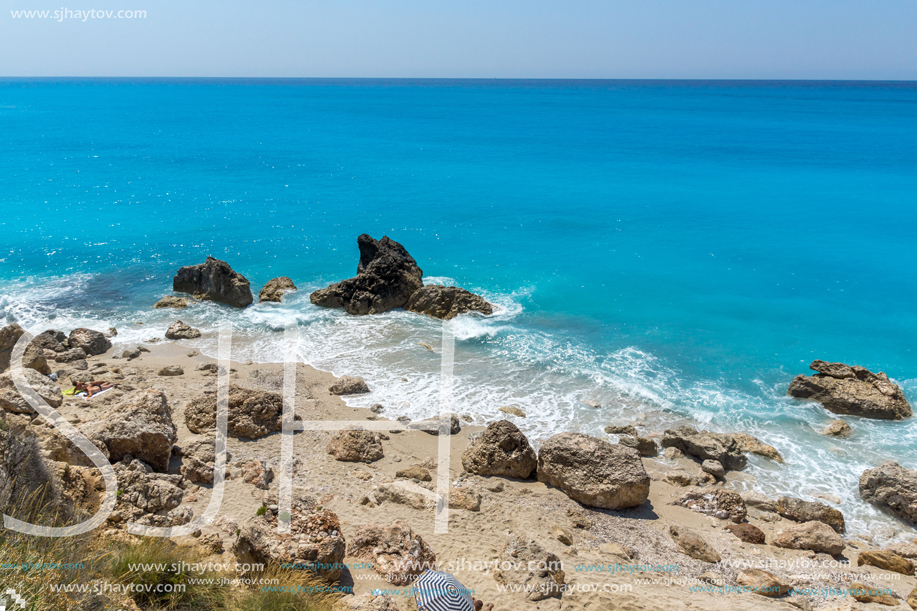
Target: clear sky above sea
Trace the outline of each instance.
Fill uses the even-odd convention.
[[[848,79],[917,80],[917,0],[545,0],[109,0],[67,0],[5,0],[0,18],[0,76],[122,76],[554,78]],[[13,10],[146,11],[146,18],[15,18]]]

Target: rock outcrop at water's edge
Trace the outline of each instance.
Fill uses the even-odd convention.
[[[356,276],[313,292],[309,298],[313,304],[328,308],[342,308],[350,314],[361,315],[382,313],[405,305],[412,294],[423,286],[422,279],[423,271],[402,245],[386,236],[377,241],[367,234],[362,234],[357,239],[360,257]]]
[[[747,464],[747,459],[736,441],[732,436],[704,431],[700,431],[688,426],[681,426],[674,429],[668,429],[664,433],[661,443],[663,448],[674,447],[687,454],[702,460],[709,459],[719,461],[726,470],[740,470],[745,468]]]
[[[268,281],[259,293],[259,303],[270,302],[282,303],[282,297],[284,293],[292,291],[297,291],[297,287],[289,277],[281,276]]]
[[[404,307],[407,310],[428,315],[437,318],[449,320],[461,314],[474,311],[486,315],[492,314],[494,309],[492,305],[483,298],[467,290],[452,286],[434,285],[427,285],[419,289],[412,294]]]
[[[222,303],[239,308],[244,308],[251,304],[253,300],[249,281],[242,275],[232,269],[228,263],[209,256],[204,264],[181,267],[173,280],[173,291],[192,294],[196,299],[207,300]]]
[[[545,442],[539,451],[537,471],[538,480],[559,489],[571,498],[587,506],[616,510],[638,506],[644,503],[649,495],[650,479],[636,450],[583,434],[565,432],[552,437]]]
[[[862,475],[859,481],[859,489],[860,495],[865,501],[885,509],[900,518],[913,524],[917,524],[917,470],[910,470],[905,468],[893,461],[887,461],[879,467],[866,470]]]
[[[902,420],[910,417],[913,412],[900,388],[889,380],[888,376],[884,373],[875,374],[862,367],[815,360],[809,368],[819,373],[812,376],[798,375],[790,385],[787,393],[794,398],[817,401],[830,411],[837,414],[851,415],[875,419]]]

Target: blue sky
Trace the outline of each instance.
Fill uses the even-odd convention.
[[[156,76],[588,78],[917,79],[917,0],[485,0],[220,0],[5,0],[0,19],[0,76]],[[10,11],[28,10],[146,10],[146,19],[14,19]]]

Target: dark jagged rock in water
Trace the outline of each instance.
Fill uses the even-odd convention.
[[[493,314],[493,306],[483,298],[464,289],[452,286],[447,287],[442,285],[427,285],[414,292],[404,307],[408,310],[424,314],[441,319],[451,319],[461,314],[473,311],[488,315]]]
[[[912,410],[900,388],[889,380],[886,374],[882,373],[875,374],[862,367],[816,360],[809,367],[818,374],[812,376],[798,375],[790,385],[787,393],[794,398],[815,400],[831,412],[839,414],[846,414],[875,419],[901,420],[912,416]]]
[[[379,241],[366,234],[361,234],[358,239],[360,258],[356,276],[313,292],[309,298],[312,303],[321,307],[334,308],[344,308],[348,313],[359,315],[382,313],[397,308],[404,307],[413,293],[422,287],[422,270],[402,245],[385,236]]]
[[[251,304],[253,300],[249,282],[246,278],[232,269],[228,263],[209,256],[204,264],[182,267],[177,273],[173,280],[173,290],[176,292],[191,293],[195,298],[223,303],[234,307],[243,308]]]
[[[282,297],[285,292],[298,290],[293,281],[288,277],[279,277],[268,281],[259,294],[259,302],[282,302]]]

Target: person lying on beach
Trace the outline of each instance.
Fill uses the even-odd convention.
[[[87,395],[87,399],[91,398],[95,394],[113,387],[111,383],[103,381],[92,381],[87,383],[79,382],[75,385],[76,392],[86,391]]]
[[[493,603],[489,604],[485,609],[483,601],[472,598],[474,605],[475,611],[489,611],[493,611],[494,607]]]

